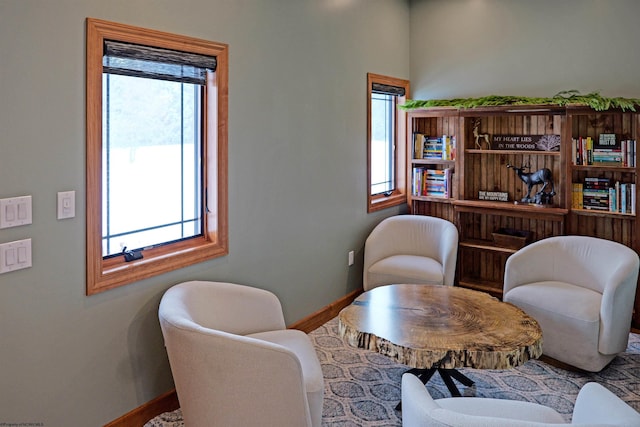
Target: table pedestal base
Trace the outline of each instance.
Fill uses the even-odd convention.
[[[468,387],[472,386],[474,382],[456,369],[447,369],[436,367],[426,369],[413,368],[407,372],[415,375],[426,385],[433,375],[437,371],[453,397],[460,397],[461,393],[454,382],[453,379]]]

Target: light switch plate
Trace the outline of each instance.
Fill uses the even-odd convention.
[[[66,219],[75,217],[75,191],[67,191],[63,192],[57,192],[57,219]]]
[[[24,196],[11,198],[0,199],[0,229],[32,224],[32,196],[28,196]]]
[[[31,267],[32,266],[32,262],[31,239],[26,239],[17,241],[0,244],[0,273],[4,273],[26,268]]]

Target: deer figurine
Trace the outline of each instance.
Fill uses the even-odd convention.
[[[507,164],[507,168],[513,168],[516,172],[517,176],[527,185],[527,195],[520,201],[525,202],[530,202],[534,201],[538,204],[542,204],[551,203],[551,197],[556,194],[551,170],[547,168],[543,168],[533,172],[524,172],[524,170],[530,168],[529,164],[523,166],[519,168],[510,164]],[[535,198],[533,200],[530,195],[533,185],[543,184],[537,193]],[[551,192],[544,192],[549,184],[551,188]]]
[[[482,149],[482,145],[478,139],[483,138],[488,150],[492,147],[491,146],[489,140],[489,134],[481,134],[479,133],[479,129],[481,122],[481,120],[477,118],[474,118],[472,124],[473,122],[473,135],[475,139],[475,144],[478,149]]]

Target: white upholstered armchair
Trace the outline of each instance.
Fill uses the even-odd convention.
[[[365,291],[382,285],[403,283],[412,284],[453,285],[456,265],[458,244],[458,230],[450,221],[434,217],[419,215],[400,215],[384,219],[372,230],[365,243],[363,285]]]
[[[301,331],[286,329],[280,302],[275,295],[265,290],[229,283],[194,281],[173,286],[164,294],[159,307],[159,317],[171,368],[186,427],[241,426],[306,426],[321,427],[324,386],[321,367],[309,337]]]
[[[640,426],[640,414],[603,386],[593,382],[585,384],[579,392],[573,411],[571,423],[566,423],[561,414],[551,408],[535,403],[511,400],[474,397],[455,397],[434,400],[420,380],[415,375],[405,373],[402,378],[402,427],[409,427],[558,427],[570,425],[579,425],[583,427],[599,427],[614,426],[623,427]]]
[[[543,354],[586,371],[596,372],[603,369],[617,354],[626,350],[629,335],[640,261],[635,251],[619,243],[594,237],[580,236],[556,236],[539,241],[523,248],[508,258],[505,267],[503,300],[519,307],[539,322],[543,333]]]

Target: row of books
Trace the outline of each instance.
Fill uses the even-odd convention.
[[[433,169],[425,167],[413,167],[413,181],[412,192],[413,196],[428,196],[435,197],[450,198],[452,194],[453,172],[453,168],[439,169]]]
[[[578,165],[612,166],[625,167],[636,167],[636,140],[624,140],[616,139],[616,134],[600,134],[598,140],[594,141],[591,137],[581,137],[572,139],[572,150],[573,164]]]
[[[455,136],[443,135],[440,137],[434,137],[419,133],[413,133],[414,147],[413,159],[418,159],[455,160],[456,150],[456,140]]]
[[[636,211],[636,184],[632,183],[621,183],[617,181],[613,185],[608,178],[602,178],[586,177],[583,183],[572,183],[572,209],[578,209],[597,210],[635,215]]]

